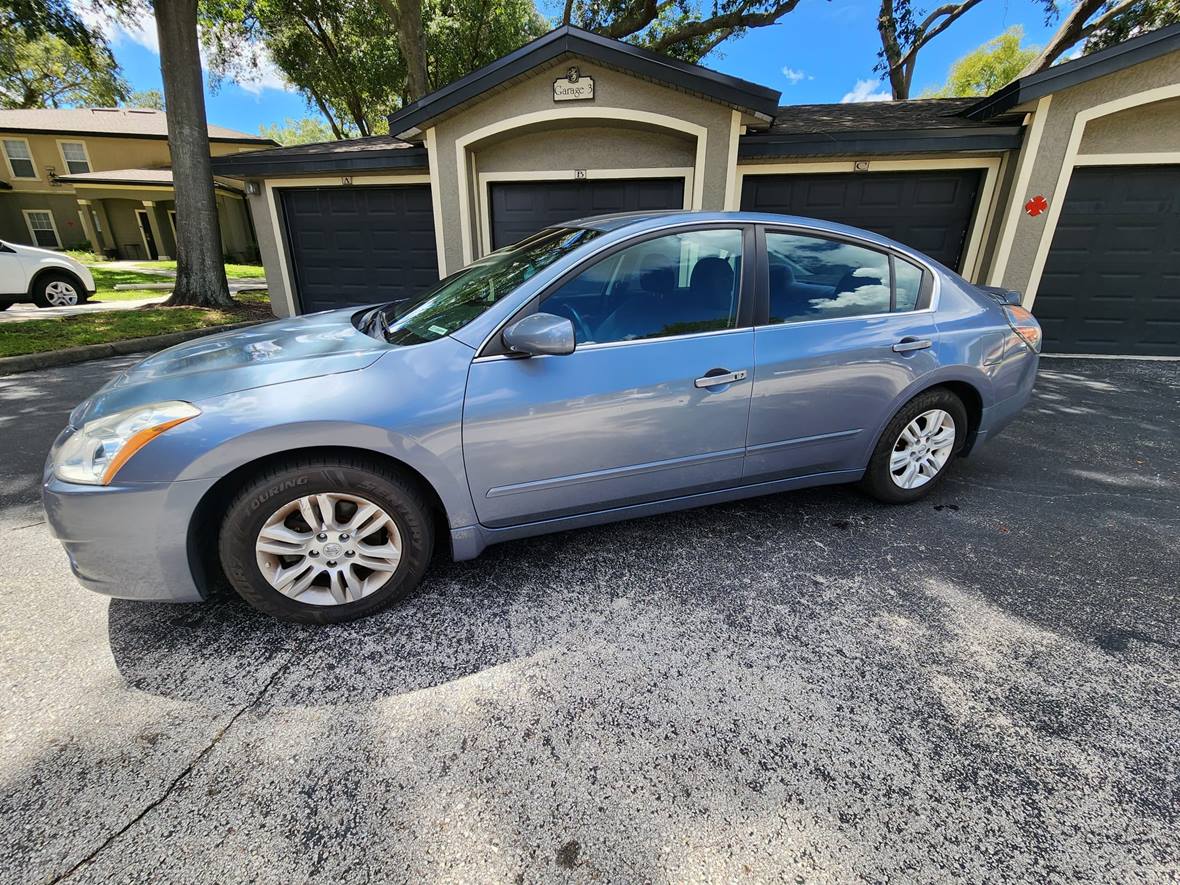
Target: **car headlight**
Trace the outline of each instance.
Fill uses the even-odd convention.
[[[120,469],[137,451],[166,430],[201,414],[198,408],[187,402],[172,401],[131,408],[88,422],[67,439],[56,454],[53,471],[62,481],[98,485],[108,485]]]

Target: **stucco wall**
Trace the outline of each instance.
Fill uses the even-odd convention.
[[[541,159],[548,153],[561,154],[572,179],[575,169],[613,169],[634,166],[626,157],[629,135],[636,134],[636,128],[627,128],[625,111],[653,114],[704,128],[705,161],[697,172],[701,182],[701,209],[723,209],[729,170],[729,154],[733,115],[729,107],[619,72],[574,56],[555,63],[434,123],[432,166],[438,186],[445,240],[444,252],[448,273],[463,265],[463,236],[465,232],[478,255],[478,220],[486,209],[475,190],[475,172],[487,171],[479,154],[501,139],[494,137],[468,146],[476,164],[475,170],[459,168],[455,144],[461,139],[486,127],[509,122],[515,117],[541,112],[553,116],[525,132],[516,129],[512,141],[527,134],[537,149],[528,151],[503,148],[489,155],[499,171],[508,171],[510,162],[522,171],[537,171],[539,162],[549,163],[549,172],[561,169],[556,160]],[[591,101],[555,103],[552,96],[552,81],[563,76],[571,64],[577,64],[583,75],[595,78],[595,98]],[[586,124],[570,122],[576,114],[598,113],[615,134],[612,140],[590,139],[583,145],[578,140]],[[655,142],[639,137],[635,153],[650,156]],[[465,219],[461,212],[461,188],[466,188],[470,217]],[[645,126],[648,132],[673,133],[676,127]],[[660,164],[684,165],[677,151]],[[696,147],[694,138],[692,157],[695,164]]]
[[[585,167],[587,157],[592,158],[597,169],[619,169],[693,166],[695,160],[696,142],[686,136],[672,135],[640,129],[625,130],[621,127],[586,126],[565,128],[562,136],[555,137],[551,132],[544,131],[517,136],[484,147],[476,152],[476,162],[479,173],[527,171],[566,171]]]
[[[1172,96],[1154,95],[1155,101],[1180,95],[1180,53],[1174,53],[1054,94],[1050,100],[1040,141],[1036,147],[1028,188],[1011,196],[1011,202],[1022,207],[1033,195],[1043,195],[1054,208],[1033,218],[1022,211],[1018,215],[1007,251],[1002,244],[994,259],[993,269],[1002,284],[1026,293],[1026,305],[1034,299],[1040,271],[1035,266],[1039,252],[1051,242],[1052,229],[1068,188],[1068,177],[1059,188],[1059,180],[1078,113],[1101,105],[1156,89],[1169,90]],[[1099,126],[1098,117],[1086,127],[1095,126],[1096,144],[1117,145],[1120,153],[1177,151],[1177,142],[1171,124],[1161,125],[1151,112],[1127,114],[1117,111],[1122,119]]]
[[[60,150],[59,141],[81,142],[85,145],[92,172],[133,168],[157,168],[169,166],[170,155],[167,141],[163,139],[121,138],[66,134],[52,135],[11,133],[0,133],[0,138],[26,139],[39,179],[12,178],[7,162],[0,158],[0,177],[11,184],[14,190],[42,190],[49,186],[47,167],[53,167],[58,176],[68,174]],[[213,157],[266,146],[258,144],[210,143],[210,151]],[[73,191],[68,185],[60,185],[63,192]]]
[[[275,314],[280,317],[290,316],[292,312],[293,297],[283,283],[282,266],[284,259],[280,248],[279,233],[272,224],[265,189],[260,194],[247,196],[246,200],[254,225],[260,257],[265,269],[272,308]]]
[[[1093,120],[1087,125],[1082,139],[1080,153],[1085,154],[1136,153],[1147,153],[1165,150],[1180,150],[1180,97],[1133,108]]]
[[[51,211],[63,248],[72,248],[80,245],[87,239],[78,215],[79,208],[72,194],[22,193],[13,191],[0,194],[0,203],[5,207],[0,214],[0,238],[21,244],[33,244],[22,210],[29,209]]]

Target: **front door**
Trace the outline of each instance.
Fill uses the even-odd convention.
[[[154,237],[146,210],[136,210],[136,215],[149,260],[157,260],[159,256],[158,248]]]
[[[616,507],[736,485],[741,479],[753,366],[753,331],[745,320],[753,276],[741,261],[753,231],[716,227],[651,238],[618,249],[560,284],[541,300],[539,310],[571,318],[579,345],[572,355],[532,357],[482,356],[473,361],[467,387],[463,427],[465,464],[477,514],[484,525],[503,526]]]
[[[878,431],[895,399],[921,376],[937,368],[937,331],[929,305],[933,286],[932,274],[901,257],[848,241],[789,231],[766,231],[768,298],[755,335],[756,364],[745,478],[749,482],[863,468]]]

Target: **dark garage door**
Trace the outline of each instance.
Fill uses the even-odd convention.
[[[1045,350],[1059,352],[1180,356],[1180,166],[1145,166],[1141,167],[1090,167],[1074,169],[1033,307],[1046,332]]]
[[[512,244],[543,228],[585,216],[626,211],[682,209],[684,205],[684,178],[656,178],[652,179],[636,179],[492,183],[490,189],[492,246],[496,249]]]
[[[966,237],[975,208],[983,170],[947,170],[898,173],[866,173],[763,175],[746,175],[743,180],[741,206],[743,210],[797,215],[842,223],[876,232],[909,246],[956,270],[960,269]]]
[[[376,187],[295,188],[281,192],[297,302],[302,313],[409,297],[438,282],[438,270],[431,195],[427,185],[400,185]]]

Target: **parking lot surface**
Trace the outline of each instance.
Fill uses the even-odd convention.
[[[36,494],[44,454],[71,407],[129,358],[0,379],[0,650],[0,880],[7,882],[303,882],[1024,881],[1154,882],[1180,877],[1180,605],[1180,363],[1044,360],[1033,404],[1013,427],[967,461],[924,503],[886,508],[845,487],[799,492],[503,545],[466,564],[437,563],[413,598],[364,622],[324,629],[292,627],[262,618],[228,595],[189,608],[108,600],[80,589],[42,521]]]

